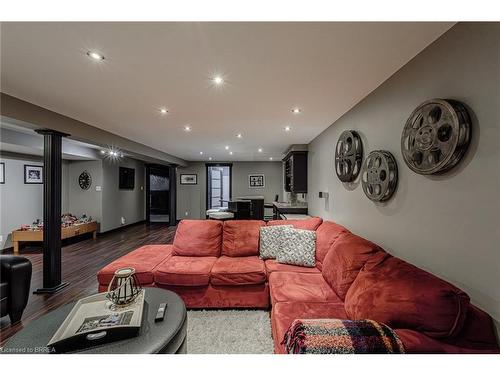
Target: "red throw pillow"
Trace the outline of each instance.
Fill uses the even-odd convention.
[[[231,257],[245,256],[258,255],[259,249],[260,228],[265,225],[265,221],[255,220],[229,220],[224,222],[223,233],[222,254]]]
[[[324,259],[322,265],[322,273],[324,278],[340,298],[344,300],[348,290],[361,269],[369,259],[378,253],[385,253],[379,246],[363,238],[351,233],[342,233],[334,243],[332,247]]]
[[[319,270],[322,270],[322,264],[327,254],[331,248],[334,242],[339,238],[341,234],[348,233],[350,232],[347,229],[340,225],[330,221],[324,221],[316,230],[317,237],[316,244],[316,265]]]
[[[220,256],[222,240],[222,229],[223,225],[221,221],[215,220],[182,220],[178,225],[174,239],[172,255],[187,256]]]

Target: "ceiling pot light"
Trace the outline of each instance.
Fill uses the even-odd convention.
[[[229,146],[227,144],[225,147],[225,150],[229,150]]]
[[[203,153],[204,152],[200,151],[200,155],[203,155]]]
[[[301,113],[302,110],[299,108],[294,108],[290,111],[292,111],[292,113],[297,114]]]
[[[212,159],[212,157],[207,158],[211,161]]]
[[[87,54],[88,57],[92,59],[97,61],[101,61],[105,59],[105,57],[97,52],[93,51],[88,51]]]
[[[168,109],[164,108],[162,108],[161,110],[160,108],[160,113],[163,114],[163,115],[168,113]]]
[[[222,85],[224,83],[224,79],[220,76],[214,76],[212,80],[214,84],[218,85]]]
[[[184,128],[184,129],[186,132],[190,132],[191,131],[191,127],[188,125],[187,124]]]
[[[231,151],[228,153],[231,155],[233,155],[233,152]]]
[[[287,132],[289,132],[291,129],[291,127],[289,126],[285,126],[284,130]]]
[[[272,161],[273,159],[273,157],[271,157],[268,159]]]
[[[263,151],[262,147],[261,149],[260,147],[258,150],[259,153],[262,153]]]
[[[239,133],[235,136],[238,138],[242,138],[242,134],[240,133]]]

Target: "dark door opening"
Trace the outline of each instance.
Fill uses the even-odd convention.
[[[175,184],[175,167],[152,165],[148,165],[146,168],[146,220],[149,222],[155,222],[168,223],[171,225],[175,225],[176,218],[175,207],[175,197],[176,193]]]
[[[228,202],[231,198],[232,194],[232,164],[206,164],[207,174],[207,186],[206,195],[207,209],[228,207]]]

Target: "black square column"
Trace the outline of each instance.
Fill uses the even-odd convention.
[[[69,284],[62,281],[61,244],[61,212],[62,160],[62,138],[70,135],[64,133],[49,129],[34,130],[44,136],[44,157],[43,180],[43,283],[43,287],[33,292],[37,294],[44,293],[54,293],[62,289]]]

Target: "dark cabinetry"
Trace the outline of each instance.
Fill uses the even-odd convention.
[[[283,160],[284,166],[284,187],[286,192],[299,193],[307,193],[307,151],[290,151],[287,155]]]

